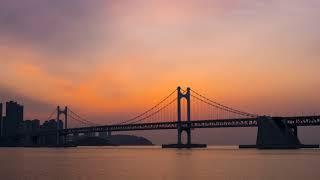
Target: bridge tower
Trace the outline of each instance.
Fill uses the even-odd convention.
[[[177,144],[180,145],[182,144],[182,134],[184,130],[187,134],[187,144],[190,145],[191,143],[191,109],[190,94],[190,90],[189,86],[184,94],[181,90],[181,87],[178,87],[177,90],[177,119],[178,125],[177,129],[178,133],[178,140]],[[181,101],[184,97],[185,98],[187,102],[187,126],[182,126],[181,115]]]
[[[69,128],[68,127],[68,108],[66,105],[64,109],[60,109],[60,106],[57,106],[57,120],[56,118],[57,124],[57,139],[56,141],[58,146],[60,143],[60,137],[59,133],[60,127],[60,116],[61,114],[64,115],[64,119],[65,129]],[[65,143],[66,141],[66,136],[65,138]],[[61,127],[62,129],[64,128],[62,127]]]

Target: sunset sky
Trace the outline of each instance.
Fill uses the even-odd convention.
[[[257,114],[280,115],[295,115],[320,113],[320,22],[320,1],[315,0],[302,1],[298,0],[176,0],[29,0],[0,0],[0,101],[16,100],[25,105],[26,118],[46,118],[57,105],[67,105],[97,122],[101,123],[128,118],[150,107],[178,86],[190,87],[222,103]]]

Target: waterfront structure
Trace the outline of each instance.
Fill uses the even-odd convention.
[[[40,131],[55,131],[62,129],[64,124],[62,120],[57,121],[53,119],[46,121],[41,125],[40,120],[36,119],[32,120],[24,120],[24,107],[16,102],[12,101],[8,101],[10,102],[6,102],[6,113],[3,117],[3,112],[2,103],[0,103],[0,136],[1,134],[0,142],[0,146],[28,146],[33,144],[37,144],[39,143],[38,139],[31,135]],[[43,144],[56,144],[56,136],[49,135],[43,137]]]
[[[212,100],[189,88],[184,90],[179,87],[156,105],[135,117],[129,119],[115,124],[107,125],[98,125],[75,113],[68,106],[66,114],[70,119],[83,124],[83,126],[63,129],[58,130],[58,135],[64,137],[71,135],[76,136],[83,134],[89,135],[95,133],[109,133],[117,131],[136,131],[177,129],[177,144],[164,145],[163,147],[183,148],[206,147],[204,144],[191,144],[191,134],[192,130],[200,128],[231,128],[254,127],[258,127],[257,140],[255,145],[244,145],[239,147],[252,147],[261,149],[272,148],[292,148],[319,147],[319,145],[305,145],[301,143],[298,137],[298,126],[320,126],[320,116],[315,115],[309,116],[277,117],[273,117],[253,114],[235,109]],[[185,131],[186,137],[186,142],[182,142],[182,136]],[[208,115],[204,118],[198,117],[198,115]],[[61,138],[57,137],[57,145],[58,143]],[[186,99],[185,103],[181,102]],[[177,93],[177,97],[173,96]],[[194,112],[195,116],[191,113]]]
[[[2,107],[2,103],[0,103],[0,137],[2,137],[2,135],[3,129],[2,131],[3,123],[3,116]]]
[[[258,115],[241,111],[219,103],[204,96],[190,88],[184,90],[179,87],[171,93],[159,103],[146,111],[130,119],[109,125],[100,125],[88,120],[73,111],[68,106],[61,110],[59,105],[52,114],[57,114],[57,118],[46,121],[41,125],[39,131],[28,131],[22,132],[18,135],[25,139],[32,139],[29,142],[40,145],[47,144],[60,146],[66,143],[70,142],[68,137],[77,137],[82,135],[91,136],[95,136],[99,133],[103,134],[106,133],[110,136],[111,132],[120,131],[164,130],[173,129],[177,130],[177,144],[164,145],[163,147],[183,148],[206,147],[204,144],[191,144],[191,134],[192,130],[202,128],[231,128],[254,127],[258,127],[257,140],[255,145],[245,145],[240,147],[253,147],[261,149],[270,148],[289,148],[320,147],[316,145],[307,146],[301,143],[298,137],[298,126],[320,126],[320,115],[304,116],[282,117],[273,117]],[[61,114],[65,116],[63,121],[72,120],[64,128],[63,123],[60,119]],[[72,122],[80,123],[82,126],[71,127]],[[186,135],[186,142],[181,141],[184,131]],[[199,117],[199,115],[206,115],[206,117]],[[30,124],[33,122],[27,121],[26,124]],[[30,125],[26,125],[27,129],[29,129]],[[182,100],[186,100],[184,104]]]
[[[39,130],[40,128],[40,120],[36,119],[32,120],[27,120],[23,121],[22,125],[21,126],[22,131],[25,132],[34,132]]]
[[[23,111],[24,107],[16,102],[12,101],[8,101],[10,102],[6,102],[6,115],[4,119],[3,120],[3,125],[2,129],[3,131],[2,133],[4,137],[15,137],[17,134],[21,125],[23,122]]]

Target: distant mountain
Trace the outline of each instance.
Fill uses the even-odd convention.
[[[107,139],[110,141],[108,142],[114,145],[153,145],[153,143],[149,140],[143,137],[141,137],[130,135],[113,135]]]
[[[73,145],[80,146],[108,146],[113,145],[109,143],[109,141],[103,138],[97,137],[84,137],[86,138],[82,138],[72,143]]]
[[[130,135],[113,135],[110,137],[103,138],[101,137],[87,137],[80,139],[75,142],[75,145],[80,146],[116,146],[127,145],[131,146],[146,145],[153,145],[153,143],[149,140],[143,137],[141,137]]]

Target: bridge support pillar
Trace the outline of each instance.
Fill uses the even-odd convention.
[[[184,130],[187,134],[187,144],[190,145],[191,143],[191,130],[190,126],[191,116],[191,111],[190,94],[190,88],[187,88],[187,92],[185,94],[181,92],[181,88],[179,86],[177,89],[178,96],[177,101],[178,109],[177,113],[178,120],[177,118],[178,124],[178,140],[177,144],[181,145],[182,144],[182,134]],[[183,99],[184,97],[187,101],[187,126],[185,127],[182,126],[181,115],[181,99]]]
[[[294,135],[298,137],[298,130],[297,126],[293,126],[292,129],[292,130],[294,133]]]
[[[110,130],[108,131],[107,132],[107,136],[110,137],[112,136],[112,131]]]
[[[297,133],[297,127],[291,127],[285,123],[282,118],[280,118],[274,117],[274,118],[263,116],[258,118],[258,132],[256,145],[258,149],[277,149],[282,148],[287,149],[300,148],[301,144],[298,138]]]
[[[182,129],[178,131],[178,143],[179,145],[183,145],[182,138],[183,131],[184,132],[186,132],[187,136],[187,140],[186,145],[188,145],[192,144],[191,141],[191,129],[189,128],[182,128]]]
[[[178,87],[177,90],[177,144],[172,144],[162,145],[163,148],[202,148],[206,147],[206,144],[192,144],[191,139],[191,97],[191,93],[190,95],[191,89],[189,88],[187,88],[186,93],[182,92],[180,87]],[[184,97],[185,98],[187,102],[187,120],[186,122],[182,122],[181,117],[181,101]],[[186,144],[183,144],[182,141],[182,133],[185,131],[187,134],[187,140]]]
[[[62,121],[60,121],[60,115],[62,114],[64,115],[65,125],[65,129],[69,128],[68,127],[68,107],[66,106],[63,111],[62,109],[61,111],[60,106],[57,106],[57,113],[56,126],[57,130],[56,137],[56,145],[59,146],[61,142],[60,143],[61,139],[60,134],[60,130],[64,129]],[[63,136],[63,137],[62,141],[66,142],[66,136]]]

